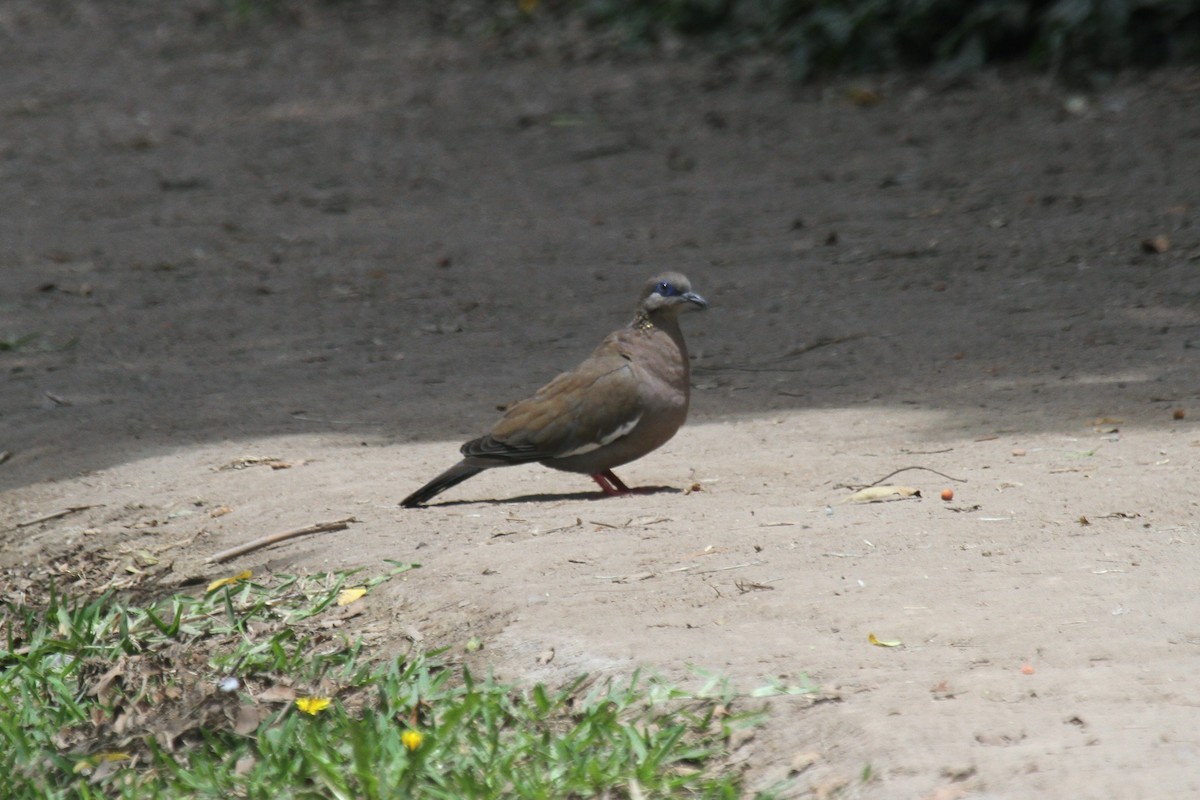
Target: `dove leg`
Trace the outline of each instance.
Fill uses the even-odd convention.
[[[604,493],[609,496],[615,496],[627,494],[631,491],[611,470],[605,470],[591,476],[601,488]]]

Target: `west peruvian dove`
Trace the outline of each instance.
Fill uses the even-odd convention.
[[[462,445],[462,460],[401,501],[404,507],[415,507],[486,469],[535,462],[556,469],[590,475],[608,496],[631,491],[611,470],[642,457],[667,442],[685,421],[689,407],[690,371],[687,349],[677,319],[682,311],[707,308],[707,301],[692,291],[687,277],[671,271],[650,280],[641,292],[634,320],[627,326],[609,334],[588,358],[571,371],[560,374],[531,397],[511,406],[488,434]]]

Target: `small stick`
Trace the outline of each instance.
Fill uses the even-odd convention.
[[[898,469],[879,479],[865,488],[869,488],[880,484],[884,481],[902,472],[910,470],[923,470],[928,471],[952,481],[961,482],[967,482],[967,480],[950,476],[933,469],[921,466],[909,466]]]
[[[98,507],[97,505],[85,505],[81,506],[74,506],[58,512],[17,524],[14,529],[23,528],[54,520],[65,517],[69,515],[93,508]]]
[[[250,542],[222,551],[207,558],[205,563],[220,563],[252,551],[289,539],[309,534],[342,530],[347,528],[352,523],[359,522],[354,516],[340,520],[314,524],[258,538]]]
[[[691,574],[701,575],[727,571],[740,569],[757,565],[763,562],[757,560],[751,562],[730,566],[694,572]]]

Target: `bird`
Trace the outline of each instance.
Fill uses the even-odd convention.
[[[510,406],[488,433],[461,445],[462,459],[401,501],[402,507],[421,507],[435,496],[487,469],[535,462],[554,469],[590,475],[606,496],[623,495],[631,491],[611,470],[642,457],[669,441],[686,420],[690,397],[690,367],[688,353],[678,318],[682,312],[707,309],[708,301],[693,291],[688,278],[677,272],[666,272],[649,280],[640,293],[633,321],[608,335],[582,364],[554,378],[530,397]]]

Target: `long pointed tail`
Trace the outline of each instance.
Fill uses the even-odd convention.
[[[468,465],[465,461],[462,461],[442,473],[403,500],[400,505],[411,508],[421,506],[440,493],[472,477],[486,468]]]

